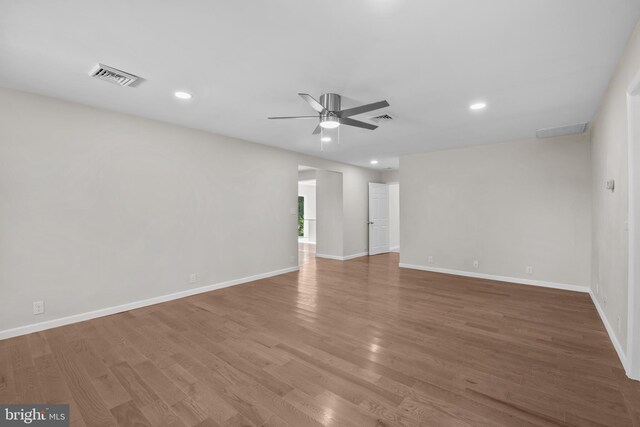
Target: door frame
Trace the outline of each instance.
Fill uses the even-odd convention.
[[[368,228],[368,252],[370,256],[390,252],[389,239],[389,211],[388,207],[389,203],[389,184],[385,183],[381,183],[369,182],[368,187],[368,221],[367,220]],[[373,251],[372,242],[372,234],[374,227],[375,229],[373,219],[371,216],[371,199],[372,189],[377,186],[382,186],[386,187],[387,213],[387,241],[386,250],[378,252]]]
[[[640,380],[640,72],[638,72],[632,82],[627,92],[628,153],[628,184],[629,188],[628,201],[628,299],[626,372],[629,377],[636,380]]]

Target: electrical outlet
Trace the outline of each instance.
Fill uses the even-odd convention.
[[[473,263],[473,267],[475,268],[479,268],[479,262],[478,260],[474,260]]]
[[[433,263],[433,256],[429,255],[428,258],[428,263]]]
[[[533,267],[531,266],[527,266],[526,269],[526,274],[530,274],[529,275],[533,274]]]
[[[292,215],[296,215],[297,213],[297,208],[292,207],[291,209],[290,207],[290,214]]]
[[[194,284],[197,283],[197,274],[195,273],[191,273],[189,277],[189,282],[190,284]]]
[[[43,314],[44,312],[44,301],[36,301],[34,302],[33,303],[33,314],[36,315]]]

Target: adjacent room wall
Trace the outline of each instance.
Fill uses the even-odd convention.
[[[396,252],[400,252],[400,206],[399,193],[400,189],[398,183],[389,184],[389,240],[390,250]]]
[[[401,264],[420,268],[441,269],[548,283],[587,289],[590,282],[590,253],[591,203],[590,146],[588,134],[561,138],[512,142],[402,157],[400,161],[400,194]],[[533,274],[526,274],[527,265],[533,267]],[[479,267],[474,269],[473,260],[479,260]]]
[[[337,259],[342,259],[344,255],[344,236],[343,221],[344,217],[343,196],[343,177],[341,173],[337,172],[322,170],[317,170],[316,177],[316,194],[317,206],[316,210],[317,220],[317,237],[316,256]]]
[[[381,182],[386,183],[398,183],[399,181],[399,170],[383,170],[380,174]]]
[[[360,202],[350,205],[344,221],[366,215],[367,179],[376,172],[244,141],[36,95],[0,88],[0,301],[0,337],[7,336],[6,330],[194,289],[297,268],[296,222],[298,165],[315,163],[329,169],[344,171],[344,195]],[[356,251],[367,247],[367,239],[360,231],[344,232],[345,245]],[[45,300],[45,314],[33,316],[32,302]],[[196,284],[188,283],[191,273],[198,275]]]
[[[628,148],[627,92],[633,78],[640,72],[640,23],[632,35],[615,73],[612,78],[600,108],[592,124],[592,158],[593,180],[592,185],[593,217],[592,288],[597,302],[604,315],[610,333],[625,356],[627,345],[628,293]],[[615,192],[610,192],[605,189],[605,182],[611,179],[615,179]]]
[[[298,180],[301,181],[307,180],[311,180],[315,179],[316,173],[316,169],[311,169],[313,170],[299,170],[298,175]]]

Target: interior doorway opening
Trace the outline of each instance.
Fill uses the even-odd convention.
[[[309,263],[315,258],[317,237],[316,192],[315,168],[300,165],[298,173],[298,224],[297,228],[298,246],[298,255],[299,265],[303,265]]]
[[[317,234],[316,199],[316,180],[305,180],[298,182],[298,240],[303,243],[316,244]]]

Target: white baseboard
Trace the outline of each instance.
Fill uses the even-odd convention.
[[[590,293],[590,288],[585,286],[574,285],[543,281],[510,277],[494,275],[457,270],[448,269],[426,266],[401,263],[398,265],[402,268],[406,268],[425,271],[448,274],[469,277],[506,282],[542,287],[565,290],[587,293]]]
[[[322,254],[316,253],[315,257],[329,259],[333,260],[344,261],[365,256],[367,256],[370,254],[367,252],[361,252],[363,253],[358,253],[345,256],[341,256]]]
[[[394,247],[390,247],[390,251],[393,252],[399,252],[400,250],[400,246],[392,246]]]
[[[116,306],[101,309],[37,323],[0,331],[0,340],[36,332],[93,319],[135,309],[157,304],[194,295],[250,282],[283,274],[291,272],[298,271],[299,267],[292,267],[228,281],[160,296]]]
[[[361,257],[367,256],[370,254],[367,252],[360,252],[362,253],[358,253],[349,255],[343,257],[343,260],[349,260]]]
[[[627,360],[625,352],[622,347],[615,334],[612,325],[610,324],[606,315],[592,291],[590,289],[589,293],[599,315],[603,323],[611,341],[624,368],[629,377],[629,371],[627,365]]]

